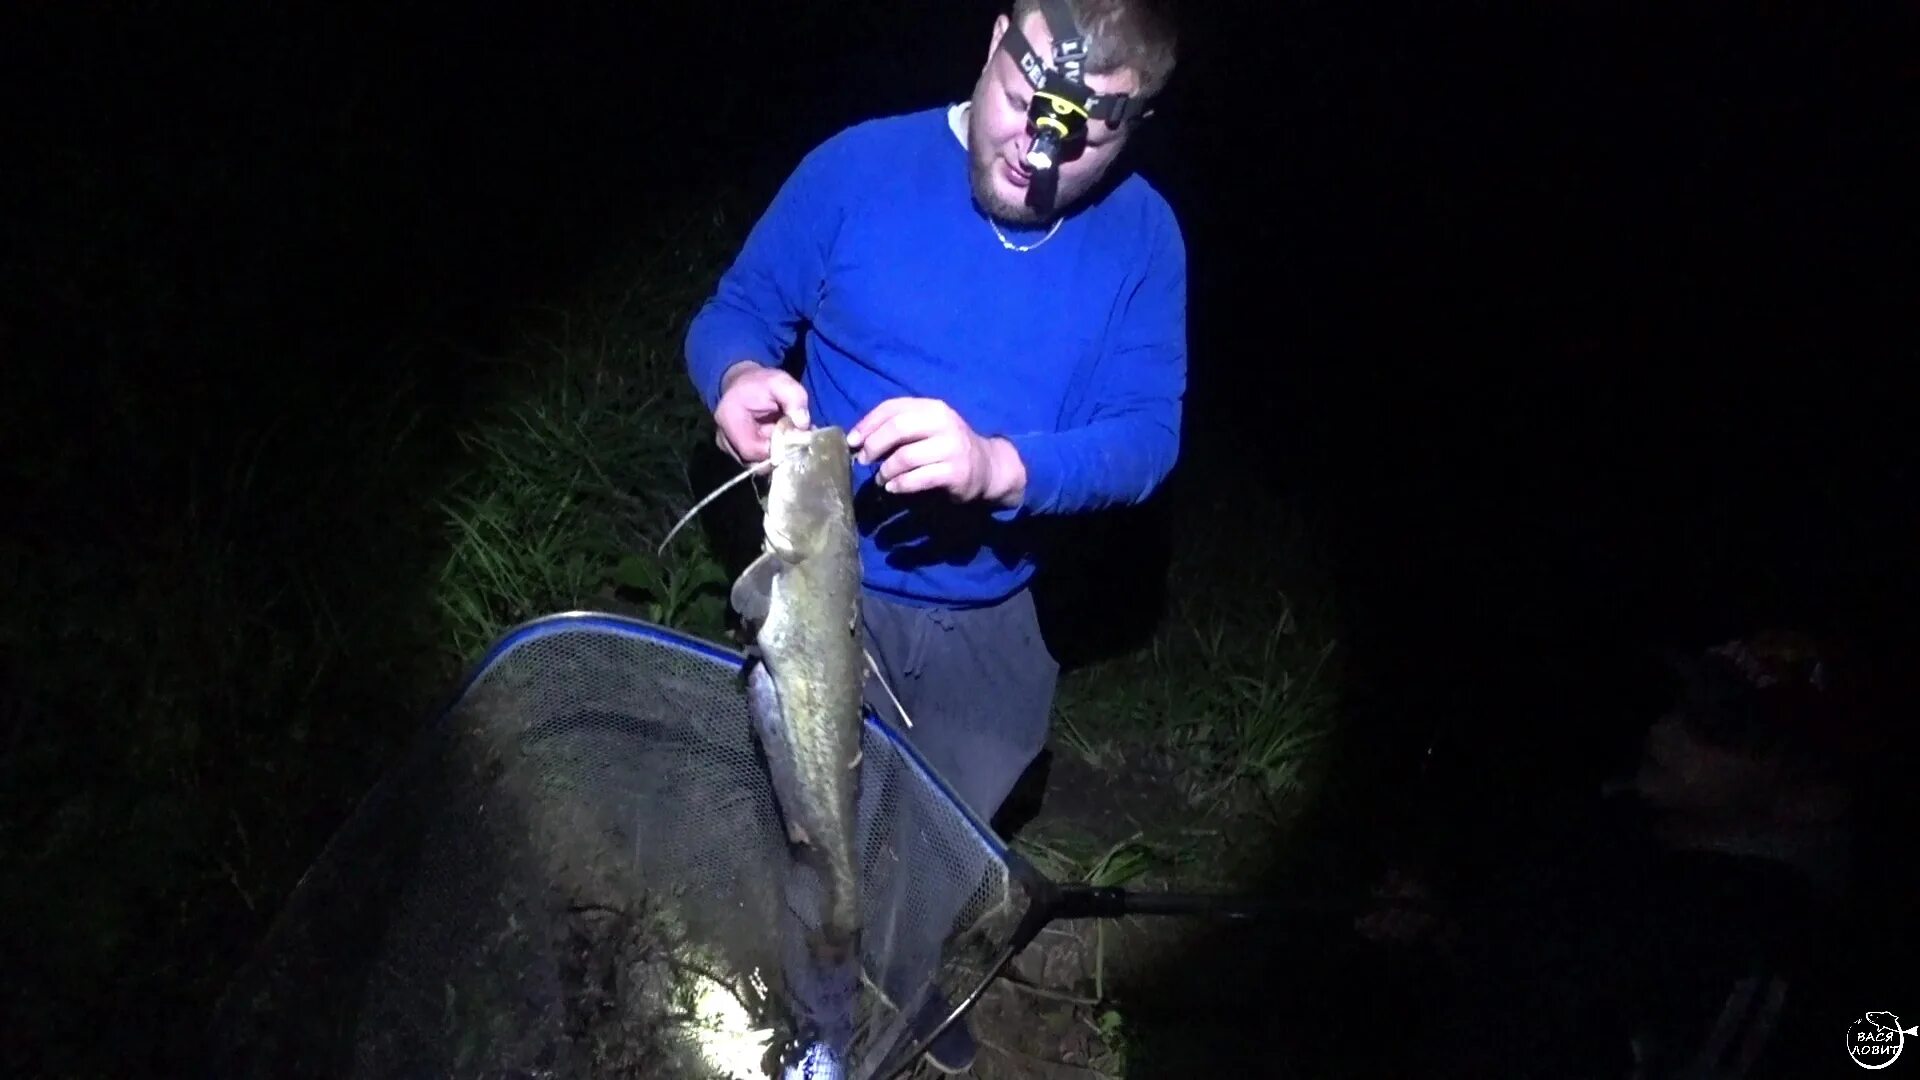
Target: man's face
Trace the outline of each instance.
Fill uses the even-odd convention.
[[[1026,120],[1032,89],[1013,56],[1000,47],[1010,21],[1004,14],[996,20],[988,57],[972,96],[969,119],[970,179],[974,197],[989,214],[1009,223],[1034,224],[1065,210],[1099,182],[1121,150],[1127,135],[1125,128],[1113,129],[1101,120],[1089,121],[1081,150],[1057,166],[1058,182],[1051,207],[1035,208],[1029,204],[1034,178],[1024,159],[1032,140]],[[1102,94],[1136,92],[1138,85],[1136,73],[1126,69],[1105,75],[1087,75],[1084,80],[1091,91]],[[1052,40],[1043,17],[1036,12],[1023,23],[1023,33],[1039,57],[1051,58]]]

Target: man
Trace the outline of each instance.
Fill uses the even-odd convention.
[[[1143,108],[1173,72],[1175,39],[1170,23],[1149,0],[1020,0],[995,25],[969,102],[863,122],[832,136],[807,155],[784,185],[687,333],[688,373],[716,418],[719,444],[744,463],[765,459],[774,421],[848,428],[862,541],[866,644],[912,722],[904,733],[975,814],[989,820],[1045,743],[1058,669],[1042,638],[1028,586],[1037,566],[1036,519],[1144,501],[1168,475],[1177,455],[1186,363],[1184,242],[1169,206],[1144,180],[1117,168]],[[1054,168],[1035,167],[1029,109],[1035,90],[1018,61],[1029,50],[1056,81],[1055,26],[1085,35],[1083,87],[1097,96],[1127,95],[1119,123],[1089,119],[1082,140],[1060,147]],[[811,327],[798,381],[778,366],[804,323]],[[935,1064],[963,1068],[971,1050],[951,1040]],[[901,727],[884,691],[870,684],[867,696],[881,716]]]
[[[976,812],[991,816],[1042,742],[1055,678],[1025,589],[1035,569],[1027,518],[1143,501],[1166,476],[1176,457],[1186,358],[1184,246],[1170,209],[1143,179],[1111,175],[1133,129],[1089,122],[1085,150],[1060,165],[1052,205],[1039,205],[1027,152],[1029,84],[1003,42],[1010,19],[1000,16],[970,102],[856,125],[814,149],[784,186],[689,329],[686,352],[693,382],[713,410],[722,446],[743,461],[764,460],[774,419],[846,425],[856,452],[871,646],[915,723],[910,733]],[[1088,88],[1149,98],[1172,72],[1172,34],[1147,4],[1125,0],[1083,0],[1069,5],[1079,26],[1092,31]],[[1034,0],[1014,7],[1034,51],[1049,56],[1052,38]],[[813,324],[800,381],[777,367],[802,321]]]

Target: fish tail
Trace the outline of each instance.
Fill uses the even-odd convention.
[[[823,933],[810,935],[803,954],[786,974],[799,1045],[807,1049],[815,1062],[845,1061],[852,1048],[860,980],[857,943],[854,939]],[[834,1075],[830,1070],[806,1075]]]

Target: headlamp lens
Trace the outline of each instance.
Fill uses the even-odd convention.
[[[1084,129],[1084,123],[1063,98],[1052,92],[1035,93],[1029,108],[1029,129],[1033,135],[1033,143],[1025,156],[1028,164],[1036,170],[1047,171],[1057,166],[1065,147],[1073,142]]]

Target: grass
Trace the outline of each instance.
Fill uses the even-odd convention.
[[[97,1076],[190,1071],[207,1008],[325,840],[400,749],[459,668],[503,628],[532,615],[585,605],[633,611],[701,633],[720,634],[721,576],[699,533],[685,532],[662,560],[652,547],[689,501],[683,455],[700,440],[701,407],[677,367],[678,334],[721,261],[730,222],[710,215],[656,240],[608,286],[523,321],[522,338],[500,355],[420,358],[428,343],[398,342],[382,360],[348,368],[290,355],[270,376],[187,385],[139,372],[102,341],[91,361],[108,388],[89,440],[32,437],[31,416],[9,427],[31,451],[10,461],[27,527],[0,541],[0,569],[10,600],[0,624],[13,696],[4,715],[11,750],[0,763],[0,904],[7,912],[8,1028],[37,1033],[0,1051],[9,1075]],[[105,1016],[121,1017],[110,1040],[88,1036]]]
[[[525,335],[523,354],[500,360],[519,392],[459,439],[470,467],[439,506],[450,527],[450,551],[436,582],[433,599],[454,648],[470,656],[515,623],[550,611],[617,604],[646,618],[708,636],[724,633],[725,577],[720,562],[696,530],[683,531],[671,550],[656,556],[655,548],[688,504],[689,452],[705,440],[706,412],[685,379],[678,346],[683,326],[701,298],[688,288],[672,294],[632,286],[594,297],[580,311],[553,313],[542,331]],[[642,272],[636,280],[650,284],[672,278],[659,262],[677,260],[682,248],[656,252],[656,272]]]
[[[1169,564],[1171,608],[1144,645],[1065,674],[1056,705],[1057,741],[1092,769],[1115,775],[1145,766],[1164,773],[1194,810],[1232,817],[1252,814],[1264,825],[1284,825],[1311,799],[1319,760],[1316,753],[1339,719],[1338,643],[1331,635],[1330,602],[1314,593],[1317,564],[1300,524],[1280,513],[1222,532],[1195,529],[1180,535]],[[1297,605],[1291,595],[1303,587],[1314,600]]]
[[[1111,844],[1072,829],[1057,829],[1019,838],[1015,847],[1054,881],[1076,882],[1103,888],[1118,888],[1138,882],[1156,868],[1164,869],[1188,854],[1183,848],[1148,842],[1141,831]],[[1107,955],[1105,922],[1094,922],[1093,979],[1095,1000],[1106,1003],[1105,963]]]
[[[1149,843],[1141,832],[1115,842],[1106,842],[1074,827],[1043,827],[1016,837],[1014,847],[1053,881],[1089,884],[1098,887],[1123,887],[1140,881],[1156,868],[1181,858],[1181,849]],[[1110,999],[1106,971],[1111,946],[1106,922],[1095,921],[1087,951],[1091,957],[1092,997],[1088,1015],[1074,1015],[1074,1021],[1089,1026],[1095,1039],[1093,1056],[1086,1067],[1106,1077],[1126,1076],[1127,1036],[1124,1009]]]
[[[503,630],[537,614],[582,607],[622,610],[714,638],[724,634],[725,570],[700,529],[684,530],[662,558],[653,549],[690,501],[689,455],[706,444],[708,419],[680,368],[683,327],[740,237],[727,217],[682,215],[606,279],[524,320],[508,345],[419,358],[427,343],[407,342],[343,375],[313,357],[286,357],[287,387],[171,385],[98,340],[105,391],[87,456],[71,440],[45,439],[10,465],[40,526],[0,542],[0,572],[11,599],[0,632],[20,693],[4,716],[11,749],[0,765],[0,905],[8,912],[9,1028],[39,1032],[39,1046],[15,1039],[0,1058],[11,1075],[101,1076],[189,1070],[205,1011],[327,837],[395,756],[450,678]],[[1315,743],[1335,715],[1336,657],[1303,613],[1276,604],[1275,560],[1235,559],[1236,538],[1186,534],[1173,566],[1175,608],[1146,646],[1069,673],[1061,685],[1059,739],[1092,767],[1119,776],[1146,765],[1167,771],[1189,803],[1210,813],[1276,816],[1311,790]],[[1166,836],[1043,838],[1031,850],[1065,876],[1116,884],[1195,866],[1190,835],[1170,828]],[[103,1016],[127,1017],[115,1039],[88,1037]],[[1096,1022],[1117,1046],[1122,1018],[1112,1009]],[[90,502],[65,498],[75,484],[96,493]]]
[[[1055,745],[1110,785],[1136,791],[1164,785],[1157,798],[1149,789],[1121,833],[1108,818],[1086,820],[1045,814],[1014,839],[1014,847],[1052,879],[1154,890],[1196,891],[1256,888],[1289,824],[1311,805],[1325,765],[1320,753],[1340,719],[1338,648],[1318,560],[1299,520],[1275,509],[1256,519],[1224,497],[1208,520],[1240,520],[1236,529],[1182,531],[1169,555],[1169,608],[1144,643],[1065,673],[1055,705]],[[1094,1037],[1086,1068],[1104,1077],[1124,1077],[1141,1037],[1110,974],[1141,941],[1096,920],[1084,934],[1073,933],[1086,954],[1093,1003],[1067,1021],[1088,1028]],[[1197,515],[1207,501],[1189,490],[1183,494]]]
[[[681,329],[742,237],[747,217],[715,215],[708,183],[680,206],[623,186],[607,164],[611,198],[580,192],[581,161],[604,161],[597,132],[565,134],[532,90],[569,82],[589,64],[502,74],[490,57],[480,103],[459,65],[369,84],[353,32],[308,26],[280,30],[246,50],[219,33],[168,61],[200,89],[160,110],[182,124],[151,124],[146,99],[100,104],[96,74],[49,42],[50,67],[77,76],[87,105],[21,144],[33,165],[0,179],[18,206],[0,249],[0,346],[11,380],[0,400],[0,489],[12,528],[0,532],[0,731],[0,958],[11,976],[0,998],[0,1070],[11,1076],[192,1075],[207,1010],[324,843],[403,748],[454,675],[505,627],[545,611],[613,607],[708,635],[721,633],[721,561],[699,529],[683,532],[662,559],[652,549],[688,501],[688,455],[706,442],[705,419],[678,365]],[[1264,615],[1194,607],[1190,597],[1149,649],[1070,674],[1062,690],[1062,737],[1111,774],[1165,758],[1200,801],[1229,808],[1250,790],[1285,791],[1312,741],[1286,735],[1285,718],[1315,715],[1325,679],[1305,680],[1316,648],[1302,632],[1264,641]],[[601,209],[642,199],[657,226],[601,278],[519,319],[515,337],[496,339],[499,304],[588,246],[547,237],[625,233]],[[310,63],[348,73],[341,81],[295,78],[283,94],[256,74]],[[1205,552],[1185,552],[1175,593],[1213,592]],[[440,59],[437,19],[374,36],[403,52],[410,33]],[[445,116],[487,117],[494,101],[525,102],[467,141]],[[1084,867],[1100,878],[1133,873],[1142,849],[1127,848]],[[1226,697],[1222,673],[1272,685],[1280,692]],[[85,50],[110,69],[116,51]]]
[[[82,1038],[100,1004],[143,1000],[203,1003],[236,953],[237,934],[260,927],[326,828],[393,744],[392,712],[422,675],[415,655],[381,650],[394,636],[434,632],[404,609],[409,586],[429,569],[406,524],[383,512],[405,501],[392,481],[423,446],[415,416],[395,393],[351,385],[303,388],[311,395],[223,447],[212,439],[166,442],[146,429],[157,416],[112,411],[89,449],[125,471],[104,476],[77,462],[71,481],[91,485],[97,499],[79,504],[48,488],[27,492],[36,513],[13,566],[4,638],[16,662],[13,751],[0,766],[6,832],[0,839],[0,887],[9,916],[8,951],[27,961],[11,1005],[21,1026],[75,1039],[65,1049],[80,1056],[99,1044]],[[127,1021],[163,1060],[181,1049],[168,1029],[180,1021],[166,1006],[130,1010]],[[60,1058],[45,1067],[70,1076],[93,1070],[84,1060]],[[359,552],[384,549],[385,559],[363,565]]]

